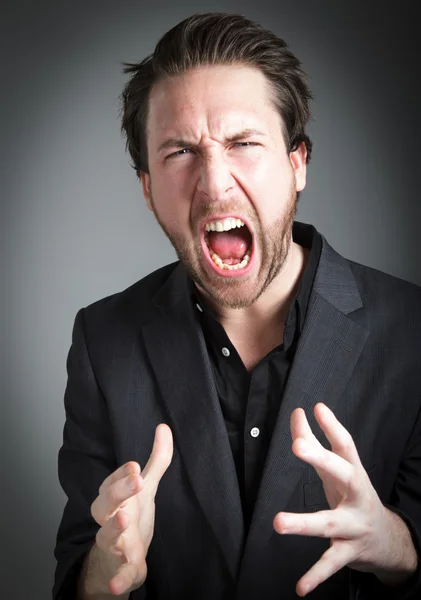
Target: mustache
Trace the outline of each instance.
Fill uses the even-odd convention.
[[[260,229],[260,223],[256,211],[250,209],[250,205],[246,205],[236,202],[225,202],[223,203],[205,203],[191,213],[191,226],[194,227],[194,224],[203,219],[207,219],[211,220],[223,214],[237,216],[238,218],[245,217],[249,222],[253,224],[253,228]]]

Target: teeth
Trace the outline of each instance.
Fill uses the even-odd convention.
[[[221,258],[215,253],[214,252],[211,256],[212,259],[219,268],[226,270],[238,270],[244,268],[248,263],[250,259],[250,257],[247,253],[243,258],[243,260],[239,263],[235,265],[231,265],[225,264]]]
[[[238,268],[242,268],[246,266],[248,264],[250,257],[249,259],[249,255],[246,254],[244,257],[242,262],[240,264],[239,262]]]
[[[223,268],[223,262],[221,258],[215,253],[213,253],[212,256],[212,260],[221,268]]]
[[[213,231],[221,232],[224,231],[228,231],[237,227],[239,228],[245,225],[240,219],[232,218],[228,218],[223,221],[214,221],[206,223],[205,228],[206,232]]]

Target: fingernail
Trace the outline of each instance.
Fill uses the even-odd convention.
[[[135,475],[133,475],[129,477],[128,482],[128,486],[130,490],[134,490],[136,488],[137,484],[137,480]]]

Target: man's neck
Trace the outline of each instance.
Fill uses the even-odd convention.
[[[267,289],[252,306],[242,309],[225,309],[208,300],[216,315],[249,371],[269,352],[283,342],[284,326],[291,303],[297,293],[301,278],[308,260],[309,252],[310,251],[292,242],[285,266]]]

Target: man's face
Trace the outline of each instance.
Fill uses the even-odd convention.
[[[281,271],[290,247],[292,225],[295,213],[297,193],[305,187],[305,145],[288,155],[283,136],[281,119],[271,100],[269,84],[261,71],[243,66],[211,66],[192,70],[183,75],[157,82],[151,91],[147,131],[149,174],[141,173],[141,179],[146,200],[190,275],[202,291],[221,306],[236,308],[250,307]]]

